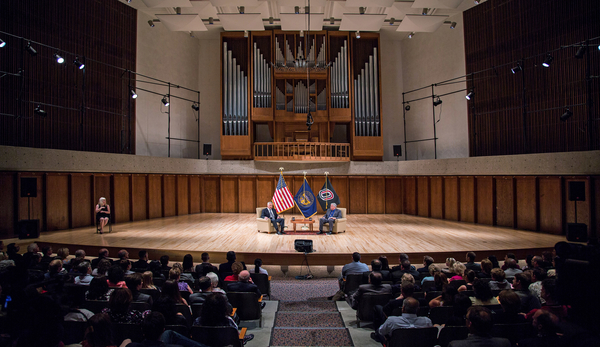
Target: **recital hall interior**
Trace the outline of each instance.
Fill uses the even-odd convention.
[[[151,345],[150,339],[181,346],[470,346],[475,337],[514,346],[571,346],[598,343],[597,318],[590,318],[600,305],[591,295],[600,285],[591,271],[600,264],[598,241],[600,205],[600,2],[582,0],[64,0],[56,1],[6,0],[0,8],[0,346],[126,346]],[[296,199],[290,208],[275,207],[284,225],[280,233],[263,210],[286,189],[292,197],[302,193],[312,210],[306,216]],[[106,295],[92,298],[91,281],[105,278],[98,271],[100,258],[108,258]],[[332,227],[319,222],[330,206],[318,202],[334,196],[341,216]],[[248,274],[236,267],[239,261],[262,294],[241,296]],[[227,302],[227,317],[209,317],[215,305]],[[516,312],[505,304],[518,295],[522,304]],[[459,314],[462,297],[473,302]],[[180,288],[171,298],[167,294],[171,284]],[[481,283],[493,295],[485,300]],[[211,261],[214,271],[201,270]]]

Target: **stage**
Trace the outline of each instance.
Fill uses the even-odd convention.
[[[308,255],[309,265],[341,265],[349,262],[351,253],[358,251],[363,255],[363,261],[368,262],[382,254],[388,255],[391,264],[397,263],[398,253],[407,253],[413,263],[420,264],[424,255],[432,255],[438,264],[451,256],[463,262],[467,251],[476,251],[478,260],[493,253],[502,261],[506,252],[513,251],[521,260],[528,254],[541,254],[542,251],[552,249],[557,242],[566,240],[564,236],[547,234],[504,228],[396,214],[348,214],[347,232],[333,235],[293,235],[290,219],[299,215],[285,214],[288,235],[269,234],[256,232],[256,214],[228,214],[206,213],[114,224],[111,233],[96,234],[95,227],[89,227],[42,233],[37,240],[4,239],[5,245],[12,242],[19,243],[23,252],[28,244],[36,240],[40,245],[51,244],[55,253],[59,247],[69,247],[72,256],[77,248],[85,249],[88,257],[95,257],[101,247],[109,248],[111,257],[116,257],[118,250],[124,248],[129,250],[131,259],[137,259],[137,250],[148,249],[151,259],[157,259],[164,254],[168,254],[172,261],[181,261],[184,254],[191,253],[195,262],[200,262],[201,252],[209,252],[213,263],[224,262],[226,251],[233,250],[238,254],[238,259],[251,264],[256,257],[262,258],[266,265],[301,265],[305,254],[294,251],[294,239],[313,239],[314,253]],[[318,223],[313,229],[318,232]]]

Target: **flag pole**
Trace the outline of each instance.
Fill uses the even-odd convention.
[[[328,180],[328,176],[329,172],[325,171],[327,172],[324,172],[326,176],[325,188],[326,190],[328,189],[327,184]],[[328,200],[325,200],[326,212],[328,208]]]

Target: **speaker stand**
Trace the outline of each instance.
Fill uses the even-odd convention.
[[[300,275],[295,277],[295,279],[311,279],[314,277],[310,269],[307,256],[310,253],[304,252],[304,259],[302,263],[301,262]],[[306,263],[307,269],[307,273],[306,275],[302,275],[302,267],[304,264],[305,263]]]
[[[31,209],[30,200],[31,196],[28,195],[28,220],[31,220]]]

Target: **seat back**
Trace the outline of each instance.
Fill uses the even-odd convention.
[[[160,291],[157,289],[142,288],[140,291],[141,293],[146,294],[151,296],[154,302],[156,302],[160,296]]]
[[[95,313],[100,313],[103,309],[108,307],[108,301],[96,300],[86,300],[83,305],[83,308],[85,308]]]
[[[535,337],[536,333],[535,329],[529,321],[525,323],[501,324],[494,324],[491,335],[497,337],[507,338],[511,343],[514,346],[518,341],[523,339]]]
[[[459,289],[458,288],[462,285],[466,285],[467,284],[465,280],[453,280],[455,281],[451,281],[449,284],[455,288]]]
[[[171,330],[176,332],[186,337],[188,337],[190,336],[190,332],[187,326],[181,325],[166,325],[165,328],[165,330]]]
[[[356,315],[359,321],[366,321],[370,322],[373,321],[373,309],[375,305],[379,305],[383,306],[387,304],[392,298],[392,294],[369,293],[365,293],[358,304]]]
[[[64,333],[62,341],[65,345],[79,343],[83,340],[86,328],[87,330],[88,322],[86,321],[64,321],[63,323]]]
[[[166,280],[160,277],[154,277],[153,280],[154,285],[158,288],[160,288],[164,285],[165,281]]]
[[[349,294],[357,290],[358,288],[361,284],[365,284],[363,281],[363,275],[362,273],[354,274],[351,273],[346,275],[346,280],[344,286],[344,293]]]
[[[177,303],[176,306],[176,311],[184,316],[189,326],[193,323],[192,316],[192,314],[189,307],[186,305],[182,303]]]
[[[453,314],[454,308],[451,306],[441,306],[437,307],[432,307],[429,312],[429,317],[431,320],[433,324],[446,324],[446,323],[450,317],[451,318]]]
[[[347,210],[346,208],[338,207],[336,208],[339,209],[341,213],[342,217],[342,218],[346,218],[346,210]]]
[[[264,207],[260,207],[256,208],[256,214],[257,218],[261,218],[262,211],[265,207],[266,208],[266,206]]]
[[[89,286],[82,285],[78,285],[71,283],[65,283],[63,289],[66,297],[70,299],[74,302],[78,302],[80,303],[84,301],[85,299],[85,294],[89,288]]]
[[[129,308],[132,310],[137,310],[141,312],[148,311],[146,310],[151,310],[151,307],[149,303],[145,302],[131,302]]]
[[[190,294],[189,291],[185,290],[183,291],[181,290],[179,291],[182,298],[186,300],[186,303],[189,299]]]
[[[211,347],[231,346],[242,347],[243,343],[239,339],[238,331],[234,327],[228,326],[213,326],[209,327],[205,326],[193,326],[191,329],[191,333],[192,339],[198,342]]]
[[[389,347],[399,347],[403,346],[408,347],[431,347],[436,346],[438,329],[437,327],[429,327],[425,328],[402,328],[394,330],[388,344]]]
[[[265,274],[257,273],[250,273],[251,277],[254,284],[256,284],[261,293],[266,295],[270,297],[271,290],[270,285],[269,276]]]
[[[441,295],[442,295],[442,291],[430,291],[426,293],[425,299],[429,302],[433,299]]]
[[[456,340],[462,340],[468,338],[469,329],[465,326],[445,326],[440,332],[438,338],[438,344],[442,347],[447,347],[450,342]]]
[[[144,340],[144,338],[142,330],[141,325],[137,324],[121,323],[113,323],[112,328],[114,341],[122,341],[126,339],[130,339],[134,342],[140,342]]]
[[[228,292],[227,295],[229,302],[233,307],[237,308],[236,312],[240,320],[252,320],[261,319],[262,315],[261,306],[259,300],[258,302],[259,297],[256,293],[244,292]]]
[[[426,292],[433,288],[437,287],[436,286],[434,281],[425,281],[421,286],[421,290],[424,292]]]
[[[195,304],[191,304],[192,315],[193,319],[199,318],[201,314],[203,304],[201,303],[193,303]]]

